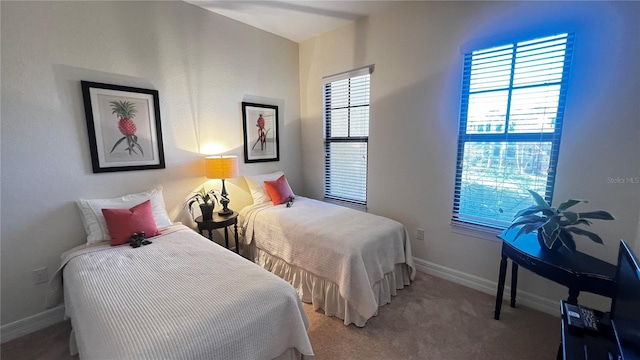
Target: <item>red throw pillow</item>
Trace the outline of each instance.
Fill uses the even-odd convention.
[[[264,181],[265,187],[274,205],[281,204],[287,202],[289,198],[294,198],[294,195],[286,179],[284,174],[274,181]]]
[[[151,201],[148,200],[129,209],[101,209],[105,218],[108,230],[111,237],[111,246],[126,244],[134,233],[138,233],[145,232],[146,237],[152,237],[159,234],[153,215]]]

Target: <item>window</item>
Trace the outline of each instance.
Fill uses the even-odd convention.
[[[573,34],[561,34],[553,36],[465,53],[455,189],[452,224],[503,228],[509,225],[517,211],[530,205],[532,201],[527,189],[538,192],[550,202],[553,192],[565,104],[565,98],[573,46]]]
[[[325,199],[344,201],[366,206],[367,196],[367,167],[369,122],[370,76],[373,66],[363,68],[323,78],[324,103],[325,187],[324,195]]]

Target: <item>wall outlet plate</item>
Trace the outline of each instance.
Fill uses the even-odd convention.
[[[32,276],[33,282],[34,284],[38,284],[45,283],[49,281],[47,268],[45,267],[41,268],[32,270]]]
[[[416,236],[417,240],[424,240],[424,229],[418,228],[416,231]]]

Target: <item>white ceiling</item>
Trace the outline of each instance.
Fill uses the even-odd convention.
[[[395,2],[401,0],[381,1],[346,0],[336,1],[271,1],[267,0],[257,1],[247,1],[241,0],[237,1],[199,0],[183,0],[189,3],[291,40],[296,42],[300,42],[345,25],[356,20],[385,9]]]

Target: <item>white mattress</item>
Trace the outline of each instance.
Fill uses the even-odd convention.
[[[206,239],[183,225],[173,225],[162,230],[162,235],[152,238],[153,244],[134,249],[127,245],[114,247],[104,244],[80,248],[65,254],[63,264],[65,306],[67,314],[71,319],[81,359],[270,359],[289,354],[314,355],[306,332],[307,318],[297,293],[288,283],[232,252]],[[59,280],[55,278],[52,282],[54,292]]]
[[[328,315],[335,315],[345,320],[345,324],[354,323],[358,326],[364,326],[367,319],[377,314],[378,307],[390,301],[390,296],[395,294],[395,290],[409,284],[415,276],[415,271],[409,238],[405,227],[400,223],[387,218],[319,201],[298,196],[292,207],[288,208],[284,204],[275,206],[270,203],[248,206],[240,211],[243,239],[244,244],[254,249],[253,258],[258,264],[290,281],[304,300],[311,299],[316,308],[323,308]],[[307,282],[300,282],[304,278],[309,278]]]

